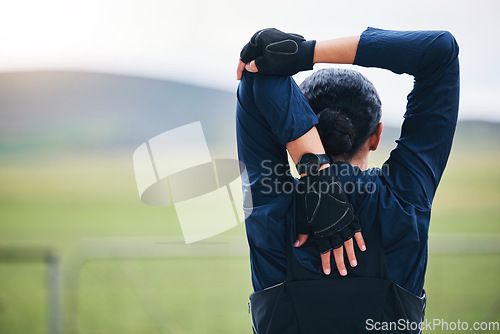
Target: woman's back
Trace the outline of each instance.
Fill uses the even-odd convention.
[[[328,171],[338,177],[362,225],[363,233],[368,239],[377,232],[374,243],[379,245],[385,254],[380,256],[387,264],[390,280],[408,291],[415,298],[422,296],[427,259],[427,240],[432,202],[450,152],[458,114],[459,82],[458,47],[451,33],[418,31],[410,32],[390,31],[368,28],[360,37],[354,64],[388,69],[396,73],[407,73],[415,77],[414,90],[409,94],[405,118],[397,145],[382,168],[363,171],[347,162],[337,161]],[[318,122],[314,112],[293,80],[288,77],[266,77],[258,74],[244,73],[238,91],[237,124],[238,151],[240,160],[246,164],[249,180],[244,186],[253,199],[252,214],[245,220],[252,264],[252,280],[256,293],[252,296],[270,296],[287,277],[290,258],[307,274],[323,276],[317,244],[311,238],[299,248],[291,247],[295,236],[295,194],[288,185],[294,180],[287,172],[286,144],[298,138]],[[264,318],[268,311],[274,313],[274,298],[252,303],[264,309],[253,309],[252,314],[265,328],[270,322]],[[351,277],[356,276],[356,271],[363,272],[363,268],[351,268]],[[330,286],[335,287],[349,279],[349,275]],[[355,314],[356,306],[352,305],[345,312]],[[366,294],[377,293],[367,285],[361,285],[368,288]],[[396,306],[394,301],[388,301],[386,305]],[[337,278],[339,273],[333,272],[330,276]],[[405,303],[417,307],[419,303]],[[343,298],[342,303],[348,302],[349,298]],[[393,295],[406,292],[402,289]]]

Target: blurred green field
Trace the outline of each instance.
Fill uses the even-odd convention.
[[[97,260],[85,262],[76,274],[78,289],[70,292],[76,303],[62,315],[71,315],[74,322],[64,329],[77,328],[80,333],[252,333],[247,302],[251,290],[249,260],[244,254],[246,246],[244,229],[241,225],[216,238],[223,241],[227,238],[241,240],[241,251],[234,253],[228,250],[226,256],[199,256],[120,260]],[[75,247],[82,241],[90,238],[153,237],[168,240],[181,240],[182,234],[172,209],[144,205],[139,200],[132,168],[131,152],[119,152],[114,155],[67,154],[60,156],[3,159],[0,163],[0,247],[13,246],[48,245],[60,253],[63,266],[74,267]],[[456,234],[500,235],[500,209],[497,202],[500,197],[500,157],[496,151],[453,153],[435,200],[430,234],[444,236]],[[485,253],[456,252],[448,254],[434,253],[431,247],[425,287],[428,295],[427,319],[444,319],[448,321],[500,321],[500,253]],[[0,263],[0,333],[48,333],[48,316],[47,267],[40,263]]]

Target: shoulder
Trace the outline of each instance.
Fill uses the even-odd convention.
[[[244,71],[241,79],[239,83],[250,84],[256,87],[254,88],[263,89],[276,88],[285,85],[289,85],[293,80],[293,78],[285,76],[274,76],[262,75],[258,73],[253,73],[246,71]]]

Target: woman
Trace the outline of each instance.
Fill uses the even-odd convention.
[[[427,239],[432,201],[450,153],[458,112],[459,85],[458,47],[451,33],[440,31],[391,31],[369,28],[359,36],[320,42],[306,41],[300,36],[269,29],[258,32],[242,51],[238,74],[241,79],[238,91],[237,132],[240,159],[246,166],[249,176],[249,184],[254,204],[252,215],[247,218],[246,225],[250,248],[254,293],[251,297],[254,330],[258,333],[350,333],[371,330],[386,332],[419,332],[414,323],[422,320],[425,297],[423,289],[427,257]],[[296,223],[295,209],[305,198],[284,192],[284,185],[292,178],[287,172],[286,148],[296,164],[304,153],[330,154],[336,157],[331,167],[323,166],[322,174],[339,179],[361,223],[367,246],[366,254],[358,253],[358,265],[352,250],[347,251],[351,267],[347,278],[342,256],[334,252],[338,271],[329,272],[330,253],[322,254],[320,261],[317,239],[311,240],[301,234],[292,246],[297,231],[311,215],[300,212]],[[405,118],[397,144],[382,169],[367,169],[370,151],[376,150],[381,135],[380,102],[372,84],[355,72],[340,70],[323,70],[306,79],[299,90],[291,78],[253,74],[290,75],[300,70],[311,69],[313,63],[348,63],[368,67],[377,67],[414,76],[414,87],[409,95]],[[284,317],[294,317],[286,322],[278,320]],[[388,328],[400,319],[407,319],[396,325]],[[268,173],[265,166],[273,167]],[[271,189],[268,184],[278,185]]]

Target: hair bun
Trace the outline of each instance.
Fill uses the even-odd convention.
[[[340,110],[336,110],[327,108],[318,113],[319,122],[318,125],[318,130],[325,149],[328,154],[337,155],[347,153],[352,147],[355,140],[355,129],[350,119]]]

